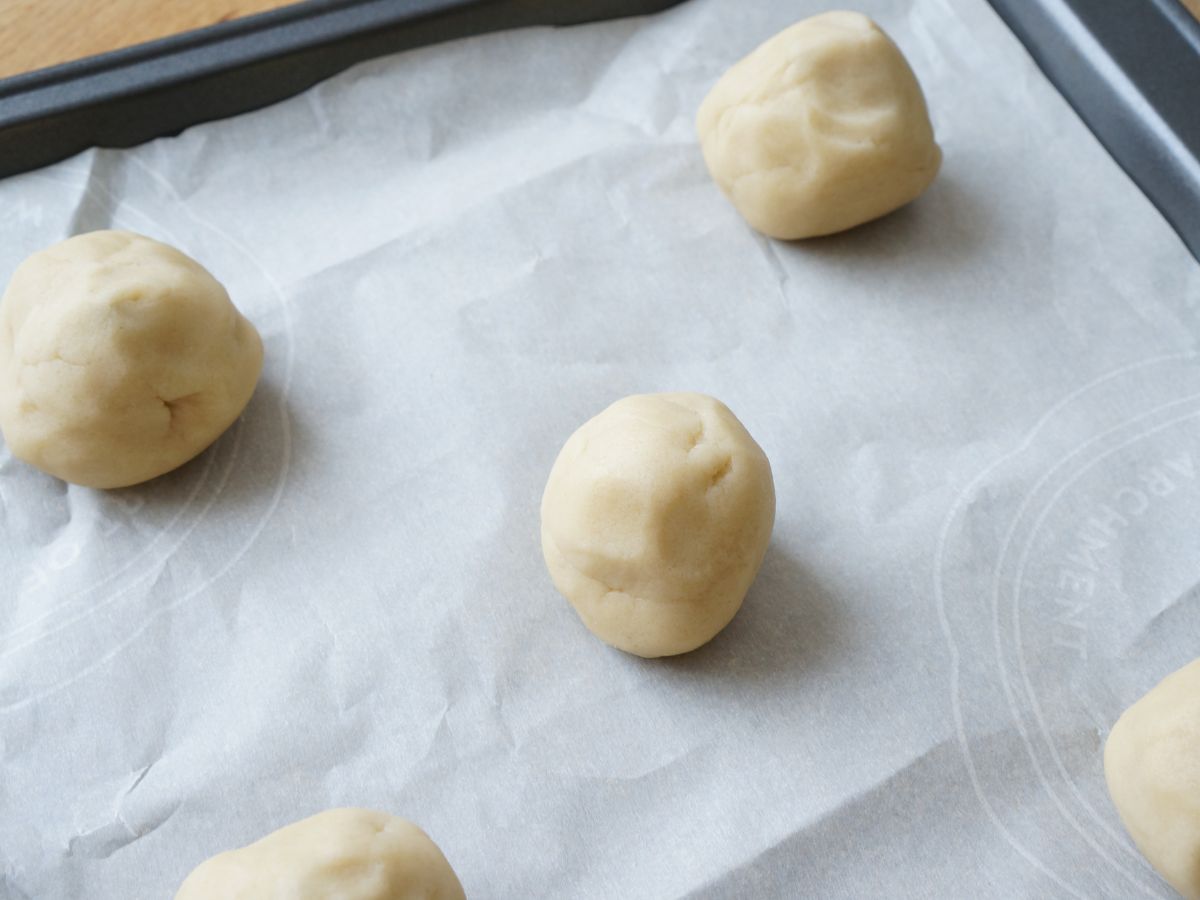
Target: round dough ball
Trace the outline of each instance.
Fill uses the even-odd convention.
[[[734,617],[762,562],[774,523],[775,497],[770,465],[764,453],[730,410],[714,398],[694,393],[635,395],[618,401],[579,428],[564,445],[552,468],[540,507],[543,553],[553,581],[594,634],[614,647],[645,658],[684,653],[709,641]]]
[[[262,367],[263,347],[255,328],[233,306],[224,288],[200,265],[176,249],[130,232],[99,231],[77,236],[34,254],[19,265],[0,303],[0,431],[13,455],[65,481],[98,488],[114,488],[142,482],[174,469],[203,451],[236,419],[250,399]]]
[[[1109,793],[1125,827],[1144,856],[1174,889],[1190,900],[1200,900],[1200,658],[1163,680],[1118,719],[1107,741],[1103,758]]]
[[[941,162],[922,92],[910,67],[896,45],[867,17],[853,12],[829,12],[804,20],[771,38],[726,72],[701,104],[696,126],[709,173],[752,227],[774,238],[798,239],[841,231],[882,216],[915,199],[933,181]]]
[[[219,854],[194,869],[175,894],[175,900],[405,900],[466,900],[462,886],[440,849],[420,828],[408,821],[380,812],[362,809],[332,809],[286,826],[243,848]]]

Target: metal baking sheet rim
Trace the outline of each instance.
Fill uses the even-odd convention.
[[[305,0],[288,7],[0,81],[0,178],[47,165],[94,146],[126,147],[180,131],[193,124],[253,110],[295,94],[367,58],[470,35],[529,25],[562,25],[662,11],[682,0]],[[1038,64],[1114,158],[1167,219],[1196,259],[1200,261],[1200,116],[1188,110],[1200,109],[1200,82],[1200,23],[1176,0],[988,0]]]

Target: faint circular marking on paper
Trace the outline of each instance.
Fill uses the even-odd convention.
[[[267,360],[263,378],[245,413],[210,449],[180,469],[145,484],[118,491],[93,491],[35,476],[13,480],[28,496],[0,498],[5,505],[45,506],[47,493],[57,485],[59,504],[48,516],[65,518],[49,543],[35,547],[17,576],[18,601],[0,622],[0,667],[13,671],[27,670],[26,677],[6,677],[0,688],[0,711],[14,711],[49,696],[113,659],[142,635],[153,620],[206,589],[229,570],[253,544],[278,506],[287,479],[291,453],[291,428],[287,404],[294,344],[286,297],[271,274],[239,239],[190,209],[161,175],[130,156],[126,161],[139,170],[140,182],[154,192],[152,202],[173,216],[153,216],[115,196],[94,178],[77,179],[56,170],[31,175],[84,194],[63,198],[69,203],[97,202],[108,210],[110,221],[102,227],[128,228],[168,241],[200,259],[225,283],[238,306],[263,330]],[[208,555],[192,561],[184,549],[200,537]]]
[[[1160,357],[1120,369],[1071,393],[1039,420],[1019,447],[987,468],[960,493],[940,532],[935,563],[934,603],[951,655],[951,697],[955,728],[974,792],[990,819],[1013,849],[1068,896],[1096,896],[1099,883],[1079,884],[1094,874],[1057,870],[1056,859],[1089,858],[1100,863],[1094,876],[1120,881],[1123,896],[1171,897],[1128,839],[1108,803],[1100,770],[1099,737],[1111,724],[1111,709],[1097,709],[1094,700],[1107,672],[1101,632],[1114,616],[1134,617],[1131,604],[1185,590],[1200,570],[1200,553],[1176,553],[1164,561],[1150,535],[1166,532],[1186,541],[1181,524],[1200,515],[1200,468],[1190,449],[1200,443],[1200,369],[1194,354]],[[1027,834],[1029,808],[1013,808],[1004,786],[1015,776],[1037,785],[1043,796],[1037,835]],[[1113,593],[1111,576],[1125,562],[1138,562],[1137,572],[1153,572],[1154,584],[1140,585],[1136,599]],[[997,750],[982,751],[983,735],[994,736],[999,728],[1019,736],[1018,756],[1003,759],[1007,772],[993,762]],[[1056,821],[1054,857],[1047,859],[1038,846],[1051,821]]]

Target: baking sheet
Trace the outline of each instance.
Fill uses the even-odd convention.
[[[983,1],[878,0],[861,4],[903,47],[925,88],[946,163],[931,191],[909,208],[845,235],[799,244],[769,242],[747,229],[708,179],[693,136],[692,115],[711,82],[759,41],[822,5],[695,0],[651,19],[487,36],[364,64],[284,104],[127,151],[98,151],[0,183],[0,271],[6,277],[26,254],[77,231],[121,226],[177,244],[212,269],[264,335],[268,357],[261,386],[238,425],[193,464],[150,484],[109,494],[64,485],[0,454],[0,897],[166,897],[201,859],[328,806],[366,805],[415,819],[440,843],[472,897],[1169,897],[1123,834],[1104,793],[1100,752],[1107,727],[1129,702],[1200,651],[1197,323],[1200,273],[1173,232],[1092,138]],[[774,466],[779,510],[770,552],[740,615],[711,645],[677,660],[635,660],[594,641],[548,582],[537,543],[540,490],[560,443],[585,419],[628,392],[699,389],[724,399],[764,447]]]

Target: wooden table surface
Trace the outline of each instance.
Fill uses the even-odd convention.
[[[292,0],[98,0],[0,0],[0,77],[37,69],[287,5]]]
[[[0,0],[0,77],[36,69],[286,5],[292,0],[99,0]],[[1195,15],[1200,19],[1200,0],[1179,0]]]

